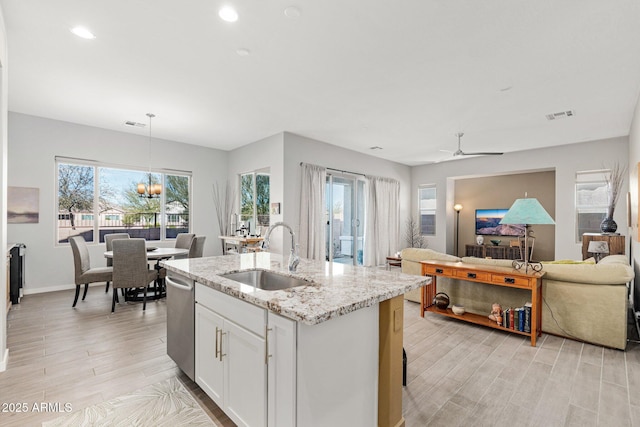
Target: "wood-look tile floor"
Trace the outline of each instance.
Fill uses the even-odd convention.
[[[511,424],[523,426],[611,426],[640,425],[640,345],[631,343],[624,352],[543,335],[534,349],[524,337],[485,328],[427,313],[424,319],[420,318],[418,304],[405,302],[405,347],[408,357],[408,383],[403,392],[403,410],[407,426],[469,426]],[[171,377],[179,378],[218,426],[235,426],[202,391],[180,371],[166,354],[166,306],[163,300],[149,302],[144,314],[140,303],[119,304],[111,314],[111,293],[105,295],[103,286],[91,286],[85,301],[72,308],[73,290],[27,296],[10,311],[8,318],[9,361],[7,370],[0,374],[0,426],[39,426],[42,421],[59,417],[58,412],[34,412],[33,404],[70,403],[73,409],[79,409],[123,395]],[[28,412],[2,411],[12,409],[9,405],[27,403]]]

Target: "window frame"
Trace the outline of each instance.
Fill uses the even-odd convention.
[[[420,229],[420,236],[436,236],[437,230],[437,184],[419,184],[418,187],[418,225]],[[433,212],[433,229],[432,233],[425,233],[423,229],[422,219],[423,211]],[[434,197],[430,199],[422,199],[421,194],[422,190],[426,190],[428,189],[432,189],[434,193]],[[428,209],[422,207],[422,200],[433,200],[433,207]]]
[[[585,229],[580,227],[580,215],[585,213],[602,214],[602,218],[606,217],[608,206],[608,199],[606,199],[600,204],[593,204],[579,205],[579,197],[578,192],[579,186],[588,185],[592,185],[600,187],[604,187],[604,191],[607,192],[607,178],[610,177],[611,169],[602,169],[600,170],[577,171],[575,175],[574,188],[574,209],[575,221],[574,230],[576,243],[582,243],[582,234],[590,232],[600,232],[600,229]],[[585,210],[590,211],[592,212],[585,212]]]
[[[166,215],[166,175],[187,177],[188,181],[189,208],[188,213],[189,218],[188,227],[188,233],[192,230],[193,192],[193,175],[191,171],[176,170],[163,168],[159,169],[139,167],[105,162],[87,159],[83,159],[60,156],[55,156],[54,167],[55,178],[54,183],[54,210],[55,214],[54,229],[54,238],[55,246],[69,246],[68,242],[59,242],[59,220],[68,218],[68,213],[62,213],[59,209],[59,191],[60,164],[76,166],[89,167],[93,168],[93,205],[91,214],[94,218],[93,225],[93,239],[87,244],[104,244],[100,240],[100,172],[100,168],[114,169],[129,172],[151,173],[160,175],[160,180],[163,190],[160,196],[159,224],[160,228],[160,239],[155,241],[172,241],[176,238],[166,238],[167,224]],[[120,216],[122,222],[126,215],[124,211]]]
[[[258,170],[254,171],[241,173],[238,175],[239,181],[239,198],[238,196],[239,210],[238,223],[235,227],[240,228],[240,221],[248,221],[252,226],[250,232],[254,234],[257,225],[259,224],[258,218],[257,189],[258,191],[257,178],[260,174],[269,178],[269,200],[267,212],[269,219],[269,226],[271,222],[271,214],[270,210],[271,196],[270,192],[271,186],[271,174],[269,170]],[[251,175],[252,179],[252,215],[251,219],[241,219],[245,216],[242,212],[243,202],[243,194],[242,187],[243,177]],[[268,227],[268,225],[260,224],[261,227]]]

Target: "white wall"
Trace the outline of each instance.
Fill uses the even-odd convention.
[[[7,134],[7,112],[8,98],[7,93],[8,83],[7,74],[8,76],[7,50],[6,33],[2,11],[0,8],[0,154],[0,245],[6,249],[7,245],[7,175],[8,171]],[[3,313],[0,317],[0,372],[6,369],[8,354],[6,340],[7,316]],[[0,301],[4,300],[3,311],[6,304],[6,263],[2,262],[0,265],[0,283],[2,283],[2,293],[5,297]]]
[[[400,209],[401,229],[400,240],[404,242],[404,222],[410,216],[411,196],[411,168],[408,166],[349,150],[291,133],[284,133],[284,198],[283,203],[284,221],[293,226],[297,234],[299,230],[299,217],[300,195],[301,171],[300,162],[370,175],[393,178],[400,182]]]
[[[626,136],[541,149],[507,153],[500,157],[486,156],[444,162],[412,168],[412,209],[417,209],[417,186],[421,184],[436,184],[438,197],[437,210],[436,236],[429,238],[429,247],[435,250],[453,252],[453,227],[455,218],[453,194],[454,178],[459,177],[483,176],[544,170],[556,170],[555,251],[555,259],[581,259],[581,245],[575,242],[575,172],[580,171],[601,169],[616,162],[626,163],[629,152],[629,140]],[[622,197],[613,216],[618,225],[620,233],[626,235],[626,199]],[[628,190],[626,182],[621,193],[626,194]],[[499,191],[499,189],[487,189],[487,191]]]
[[[26,247],[26,259],[25,294],[69,288],[74,282],[72,253],[68,245],[56,246],[56,228],[57,209],[55,205],[55,156],[89,159],[121,165],[145,168],[149,166],[148,137],[143,133],[136,135],[15,113],[10,113],[9,121],[8,167],[9,171],[8,186],[35,187],[40,189],[40,216],[38,224],[9,224],[7,236],[9,241],[24,243]],[[153,138],[152,145],[155,155],[151,156],[151,167],[172,169],[192,172],[192,199],[191,222],[192,232],[206,236],[205,255],[221,254],[221,248],[217,241],[218,229],[212,195],[213,182],[226,180],[228,152]],[[103,256],[104,244],[90,244],[91,266],[101,266],[105,264]],[[173,246],[173,241],[160,242],[158,246]]]
[[[638,173],[640,166],[640,98],[639,98],[635,108],[629,138],[629,154],[628,158],[629,176],[629,190],[631,197],[631,225],[629,228],[629,233],[631,241],[631,252],[630,257],[635,270],[634,297],[634,302],[635,310],[640,310],[640,248],[639,235],[640,231],[639,224],[639,192],[640,194],[639,182],[640,178]]]

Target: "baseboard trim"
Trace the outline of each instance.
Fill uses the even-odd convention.
[[[8,362],[9,348],[5,349],[5,352],[1,361],[0,362],[0,372],[5,372],[8,364]]]
[[[37,294],[44,293],[67,290],[75,289],[75,284],[68,284],[66,285],[60,285],[48,287],[38,288],[23,288],[23,295]],[[106,282],[97,282],[89,285],[90,286],[100,286],[104,287]],[[81,286],[84,287],[84,285]]]

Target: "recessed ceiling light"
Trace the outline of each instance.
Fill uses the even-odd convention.
[[[245,48],[240,48],[236,50],[236,53],[240,56],[247,56],[250,54],[250,50]]]
[[[300,17],[301,13],[299,9],[293,6],[289,6],[291,7],[287,7],[284,11],[285,16],[286,16],[291,19],[296,19]]]
[[[220,9],[218,14],[221,19],[227,22],[236,22],[238,19],[238,14],[236,10],[229,6],[225,6]]]
[[[95,39],[96,37],[93,33],[84,27],[82,27],[78,26],[78,27],[71,28],[70,31],[77,36],[86,39]]]

